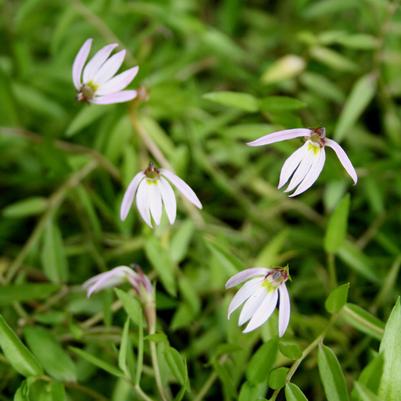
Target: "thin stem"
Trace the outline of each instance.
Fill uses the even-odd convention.
[[[134,386],[134,388],[137,394],[145,401],[152,401],[154,400],[150,397],[143,391],[139,385],[140,384],[138,384]]]
[[[208,392],[218,377],[217,373],[214,371],[213,371],[205,382],[197,395],[193,400],[194,401],[202,401],[205,396]]]
[[[329,285],[330,289],[333,289],[337,287],[337,278],[335,262],[335,257],[333,253],[331,252],[327,254],[328,263],[329,277]]]

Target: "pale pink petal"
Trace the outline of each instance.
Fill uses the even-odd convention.
[[[297,188],[295,192],[288,196],[292,197],[296,196],[304,192],[311,187],[318,178],[324,166],[325,160],[325,152],[324,148],[321,148],[317,157],[315,155],[315,159],[309,171],[303,180]]]
[[[176,200],[174,192],[171,187],[169,183],[162,177],[161,176],[159,180],[160,186],[160,190],[162,198],[165,208],[168,219],[171,225],[172,224],[173,224],[175,220],[176,216]]]
[[[303,146],[298,149],[288,157],[283,165],[281,170],[279,183],[278,188],[279,189],[285,185],[301,162],[307,150],[306,145],[308,144],[304,144]]]
[[[266,145],[286,140],[293,139],[299,137],[309,137],[312,131],[310,129],[302,128],[283,130],[271,133],[261,137],[253,141],[247,143],[248,146],[259,146]]]
[[[137,74],[139,67],[137,66],[117,75],[100,86],[96,91],[96,95],[106,95],[120,91],[130,84]]]
[[[129,101],[135,98],[137,94],[137,91],[133,90],[125,90],[127,91],[123,91],[93,98],[90,102],[96,104],[107,104],[120,103],[124,102]]]
[[[257,310],[256,311],[246,327],[243,331],[243,333],[247,333],[259,327],[265,323],[269,318],[273,312],[276,306],[278,297],[278,291],[276,290],[267,294]]]
[[[316,157],[313,151],[309,150],[305,152],[304,157],[293,175],[288,186],[285,191],[285,192],[289,192],[295,189],[303,180],[308,173]]]
[[[225,288],[228,289],[238,285],[247,280],[253,277],[258,276],[264,276],[272,270],[267,268],[261,267],[255,267],[253,268],[249,268],[237,273],[228,280],[225,285]]]
[[[137,208],[141,216],[147,225],[151,227],[152,228],[151,218],[150,213],[150,202],[148,189],[149,187],[145,177],[140,183],[137,192],[136,198],[136,202]]]
[[[284,334],[288,326],[290,317],[290,303],[288,291],[284,282],[279,287],[279,335],[281,338]]]
[[[93,78],[93,80],[96,84],[100,85],[104,83],[114,76],[121,66],[124,60],[126,52],[125,50],[121,50],[121,51],[117,53],[111,57],[102,65]]]
[[[240,326],[250,320],[260,305],[263,301],[266,295],[266,289],[263,287],[259,287],[247,300],[244,304],[239,317],[238,324]]]
[[[255,278],[244,284],[235,295],[231,301],[228,308],[228,320],[232,313],[245,302],[248,298],[254,294],[257,289],[260,288],[260,285],[264,277],[258,277],[260,278]]]
[[[200,209],[202,209],[202,205],[200,201],[194,191],[180,178],[171,172],[163,168],[159,170],[161,174],[170,181],[172,182],[185,198],[193,204]]]
[[[74,85],[77,90],[79,90],[81,86],[81,80],[82,70],[85,63],[89,54],[92,43],[92,39],[87,39],[82,46],[79,51],[74,60],[72,70],[72,76]]]
[[[125,193],[121,204],[120,211],[120,218],[122,221],[126,218],[131,207],[135,196],[136,191],[140,182],[145,176],[144,172],[139,172],[131,181]]]
[[[104,47],[97,52],[87,64],[84,70],[83,75],[83,82],[86,83],[94,79],[94,77],[100,68],[102,66],[113,50],[115,48],[119,45],[115,44],[111,44]]]
[[[158,184],[154,182],[148,184],[149,187],[148,190],[150,205],[149,204],[151,214],[156,225],[160,225],[161,218],[162,212],[162,200],[161,195]]]
[[[357,183],[358,179],[357,174],[351,162],[346,153],[340,145],[333,140],[329,139],[326,139],[325,142],[326,145],[334,150],[338,158],[345,169],[354,182],[354,186]]]

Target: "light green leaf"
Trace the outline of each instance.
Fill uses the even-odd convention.
[[[319,74],[308,72],[306,72],[301,75],[300,80],[305,87],[323,97],[338,103],[342,102],[345,96],[344,95],[337,85],[324,76]]]
[[[127,314],[136,325],[141,326],[143,325],[143,315],[141,306],[139,302],[132,293],[128,293],[117,288],[116,287],[115,291],[118,297],[122,303],[125,310]]]
[[[188,247],[191,240],[193,236],[195,229],[194,224],[191,220],[187,220],[181,224],[171,240],[170,251],[171,257],[174,262],[178,263],[184,258],[187,253]]]
[[[53,293],[60,288],[59,285],[53,284],[16,284],[12,285],[2,286],[0,292],[0,305],[8,305],[14,302],[23,302],[33,300],[45,299]]]
[[[382,401],[382,398],[380,398],[376,395],[374,393],[361,383],[355,382],[354,386],[355,392],[360,401]]]
[[[271,112],[278,111],[288,111],[301,109],[307,106],[305,103],[297,99],[289,97],[283,96],[270,96],[264,98],[259,101],[259,107],[261,111]]]
[[[322,63],[335,70],[342,71],[355,71],[357,68],[357,64],[340,54],[335,51],[325,47],[317,46],[312,48],[311,52],[311,56]]]
[[[182,386],[186,386],[188,382],[188,374],[185,359],[177,350],[172,347],[167,345],[164,351],[165,358],[170,370],[173,375],[178,381]]]
[[[285,388],[285,391],[286,401],[309,401],[298,386],[292,383],[288,383]]]
[[[330,348],[324,345],[320,345],[318,353],[318,364],[319,372],[326,396],[328,401],[349,401],[349,397],[344,376],[336,356]]]
[[[376,394],[378,392],[380,384],[383,371],[384,361],[383,354],[379,354],[374,357],[369,363],[362,371],[357,381]]]
[[[26,377],[33,376],[37,376],[43,374],[43,370],[38,360],[20,340],[4,319],[2,315],[0,315],[0,346],[5,356],[15,370]]]
[[[46,210],[48,203],[47,199],[42,197],[34,197],[28,198],[17,202],[10,205],[4,208],[2,213],[4,217],[19,218],[40,214]]]
[[[246,371],[246,375],[247,379],[250,383],[255,384],[263,382],[267,382],[269,380],[270,372],[275,362],[278,349],[278,342],[276,338],[272,338],[260,347],[252,357],[247,366]]]
[[[119,353],[118,358],[118,364],[119,368],[123,371],[128,378],[131,378],[131,374],[127,364],[127,358],[129,351],[130,344],[129,337],[129,325],[130,319],[128,316],[127,318],[124,325],[123,332],[121,338]]]
[[[306,64],[304,59],[296,55],[287,55],[277,60],[266,69],[262,75],[261,79],[264,83],[268,84],[290,79],[300,75],[305,68]]]
[[[333,314],[338,312],[345,304],[347,300],[350,283],[346,283],[342,285],[341,285],[336,288],[331,292],[326,300],[325,305],[326,310],[330,313]]]
[[[290,359],[295,360],[301,357],[302,353],[300,346],[297,343],[293,342],[286,342],[280,341],[279,345],[279,349],[281,353],[285,356]]]
[[[80,131],[85,128],[104,115],[105,109],[104,111],[104,106],[91,104],[87,106],[85,104],[83,107],[71,122],[66,131],[66,136],[71,137],[76,134]]]
[[[275,390],[280,389],[285,386],[287,374],[289,370],[289,368],[285,367],[281,367],[271,371],[269,379],[269,387]]]
[[[258,100],[253,96],[249,94],[245,93],[225,91],[219,92],[211,92],[203,95],[204,98],[219,104],[239,109],[244,111],[251,112],[256,112],[259,108],[258,104]]]
[[[344,138],[346,134],[351,134],[350,130],[373,98],[376,90],[376,83],[377,79],[373,74],[369,74],[362,77],[355,83],[349,96],[340,115],[339,120],[334,133],[334,138],[336,141],[340,141]]]

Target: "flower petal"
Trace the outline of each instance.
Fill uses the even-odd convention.
[[[120,218],[123,222],[127,216],[130,209],[132,205],[136,191],[140,182],[145,176],[143,172],[142,171],[135,175],[135,176],[131,181],[125,193],[121,204],[120,211]]]
[[[171,225],[172,224],[173,224],[175,220],[176,216],[176,200],[174,192],[167,180],[162,177],[160,177],[159,182],[160,187],[160,191],[165,208],[168,219]]]
[[[76,89],[79,90],[81,86],[81,80],[82,70],[85,63],[89,54],[93,40],[91,39],[87,39],[81,47],[73,62],[72,73],[73,82]]]
[[[228,310],[228,319],[230,318],[231,314],[247,300],[251,296],[252,296],[257,289],[260,288],[260,284],[264,278],[257,277],[259,278],[255,278],[244,284],[234,296],[229,305]]]
[[[238,324],[240,326],[250,320],[266,296],[266,288],[260,287],[250,296],[244,304],[239,317]]]
[[[318,156],[314,161],[309,171],[301,183],[297,188],[295,192],[288,196],[293,197],[298,195],[309,189],[318,178],[324,166],[325,160],[325,152],[324,148],[321,148]]]
[[[121,66],[125,57],[126,50],[122,50],[111,57],[102,65],[93,78],[93,80],[96,84],[100,85],[107,81],[114,76]]]
[[[247,143],[248,146],[259,146],[266,145],[278,142],[295,138],[300,137],[309,137],[312,131],[306,128],[296,128],[294,129],[282,130],[268,134],[257,139],[253,141]]]
[[[109,104],[125,102],[131,100],[135,98],[137,94],[137,91],[133,90],[127,90],[125,91],[121,91],[119,92],[93,98],[90,102],[96,104]]]
[[[173,173],[163,168],[159,170],[161,174],[170,181],[172,182],[185,198],[193,204],[200,209],[202,209],[202,205],[200,201],[195,193],[190,187],[187,183],[186,183],[180,178]]]
[[[247,333],[259,327],[265,323],[269,318],[273,312],[276,306],[278,297],[278,291],[276,290],[267,294],[257,310],[256,311],[246,327],[243,331],[243,333]]]
[[[149,187],[148,189],[149,199],[150,204],[149,205],[150,211],[154,221],[156,225],[160,225],[161,218],[162,212],[162,200],[160,191],[158,183],[154,182],[149,183],[147,179],[146,181]]]
[[[140,182],[137,192],[136,197],[136,202],[137,208],[141,216],[147,225],[152,228],[151,218],[150,213],[150,205],[149,194],[148,190],[149,186],[146,181],[146,179],[145,179]]]
[[[133,79],[134,79],[138,72],[139,68],[140,67],[136,66],[117,75],[100,86],[96,91],[96,95],[106,95],[120,91],[130,84]]]
[[[86,83],[92,80],[101,67],[114,49],[119,45],[117,44],[109,44],[100,49],[92,58],[88,63],[85,68],[83,74],[83,82]]]
[[[340,162],[354,182],[354,186],[357,183],[358,179],[357,174],[351,162],[346,153],[343,149],[338,143],[333,140],[329,139],[326,139],[325,142],[326,145],[334,150]]]
[[[279,182],[278,189],[282,188],[287,182],[301,162],[304,156],[307,149],[304,143],[304,145],[291,154],[286,160],[282,167],[280,174],[280,178]]]
[[[249,268],[237,273],[228,280],[225,285],[225,288],[228,289],[238,285],[247,280],[253,277],[258,276],[264,276],[273,269],[271,269],[266,268],[262,267],[255,267],[253,268]]]
[[[288,291],[284,282],[279,287],[279,335],[281,338],[284,334],[288,326],[290,317],[290,303]]]

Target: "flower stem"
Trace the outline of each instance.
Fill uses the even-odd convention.
[[[334,254],[330,252],[330,253],[327,254],[328,263],[329,277],[329,286],[331,290],[337,287],[337,278],[335,262],[335,258]]]

